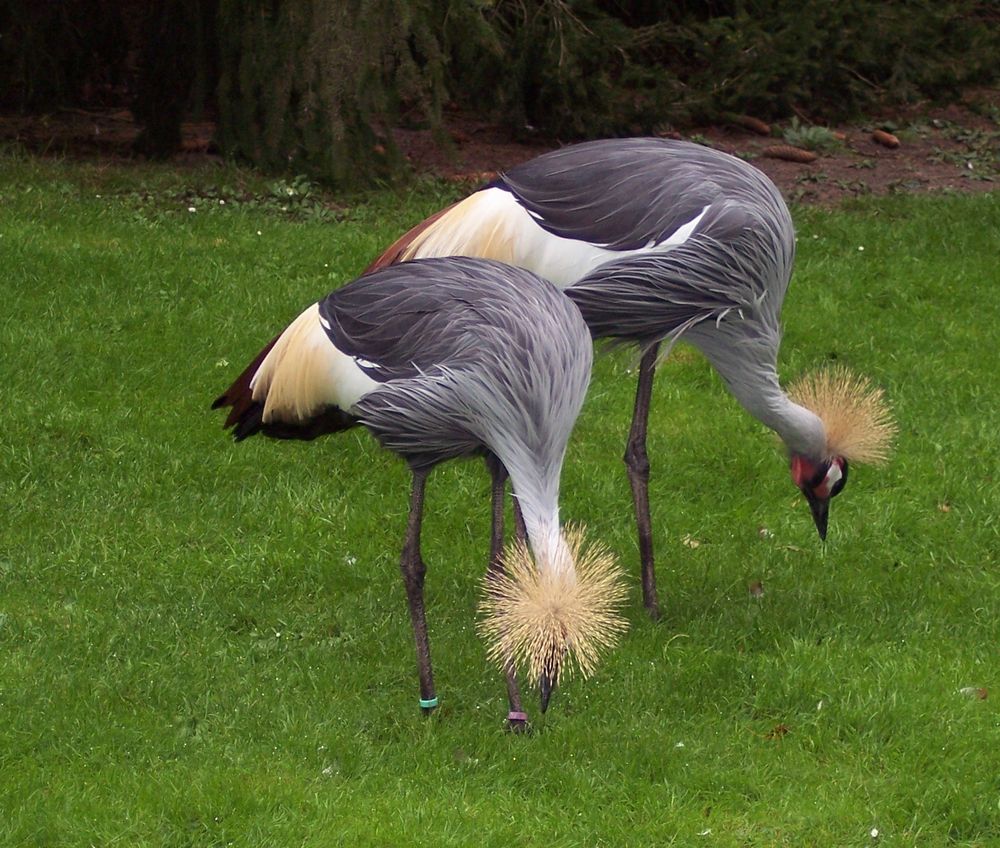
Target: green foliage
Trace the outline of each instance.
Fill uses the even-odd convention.
[[[430,116],[437,114],[441,92],[441,56],[433,31],[430,3],[401,0],[255,0],[251,3],[228,0],[221,2],[219,24],[221,81],[219,90],[220,142],[227,154],[242,157],[267,170],[301,172],[338,186],[351,186],[378,178],[387,179],[402,165],[390,132],[403,100],[415,103]]]
[[[397,562],[406,519],[407,470],[358,431],[303,445],[254,439],[235,446],[207,404],[274,333],[308,303],[357,274],[378,249],[449,198],[447,186],[369,195],[332,220],[291,217],[271,202],[280,182],[235,168],[87,165],[5,158],[0,163],[4,423],[0,431],[0,774],[0,845],[57,846],[514,846],[991,846],[1000,832],[998,714],[1000,435],[996,422],[995,246],[1000,235],[1000,197],[906,197],[858,202],[845,210],[796,210],[799,259],[785,308],[781,371],[787,379],[832,358],[870,375],[890,396],[903,429],[888,469],[853,468],[848,488],[833,504],[830,540],[822,546],[769,435],[737,406],[705,362],[683,346],[670,355],[655,383],[650,433],[651,501],[665,619],[653,625],[641,608],[629,490],[620,459],[635,388],[629,355],[601,355],[567,458],[560,501],[564,519],[586,521],[634,577],[629,633],[592,681],[567,680],[542,719],[527,681],[523,687],[536,732],[520,738],[503,734],[504,686],[474,632],[478,587],[488,552],[488,479],[480,463],[451,463],[430,476],[424,534],[429,622],[441,707],[429,720],[419,715],[411,633]],[[322,196],[316,187],[285,179],[284,186]]]
[[[619,0],[185,0],[35,3],[0,0],[0,104],[30,111],[126,100],[143,126],[137,149],[152,155],[167,155],[178,148],[180,121],[191,113],[217,113],[221,149],[278,175],[300,174],[341,188],[389,180],[405,169],[391,132],[400,122],[439,130],[441,103],[449,98],[478,114],[506,121],[516,132],[562,138],[645,133],[744,112],[773,120],[804,113],[817,122],[839,119],[882,104],[952,96],[965,85],[997,81],[1000,46],[1000,12],[988,0],[841,0],[714,0],[710,3]]]
[[[571,3],[560,0],[502,0],[478,5],[475,17],[465,5],[463,13],[449,15],[452,62],[449,75],[451,93],[458,99],[492,105],[519,132],[541,131],[574,136],[618,132],[632,120],[636,108],[630,90],[644,83],[643,69],[630,63],[625,48],[631,38],[629,29],[616,18],[603,12],[593,0]],[[471,20],[478,24],[469,31]]]
[[[801,123],[797,117],[793,117],[789,125],[782,130],[782,137],[790,144],[804,149],[819,151],[830,150],[843,145],[829,128],[817,125],[809,125]]]
[[[506,115],[550,133],[569,135],[648,132],[659,124],[711,120],[730,110],[768,118],[789,116],[795,106],[818,118],[842,118],[879,102],[952,96],[962,85],[996,79],[1000,36],[996,6],[976,0],[955,0],[945,3],[916,0],[890,4],[874,0],[784,2],[777,0],[709,4],[543,0],[500,0],[475,5],[482,26],[471,27],[468,14],[452,18],[462,29],[451,70],[452,90],[476,104],[498,102]]]

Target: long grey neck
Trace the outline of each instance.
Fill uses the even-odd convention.
[[[800,454],[817,461],[825,458],[826,448],[826,431],[821,419],[809,410],[791,401],[780,387],[775,379],[773,384],[760,396],[736,391],[735,385],[730,385],[734,394],[747,411],[779,435],[792,453]]]
[[[742,350],[743,356],[733,356],[731,348],[721,351],[710,346],[698,344],[715,367],[735,397],[748,412],[779,435],[791,452],[801,454],[816,461],[826,458],[826,431],[821,419],[811,411],[791,401],[780,386],[773,362],[769,356],[755,356],[752,345]]]
[[[541,473],[534,467],[526,467],[514,461],[507,467],[514,495],[521,509],[530,546],[537,567],[541,570],[573,573],[575,566],[560,526],[558,500],[558,475],[561,465],[561,458],[554,470],[554,475]]]

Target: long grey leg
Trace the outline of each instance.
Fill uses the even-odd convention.
[[[508,474],[501,462],[492,454],[487,454],[486,465],[491,475],[492,487],[492,522],[490,559],[488,567],[488,575],[503,575],[505,568],[503,556],[504,516],[504,499]],[[508,723],[509,729],[516,732],[526,729],[527,724],[527,715],[523,710],[519,688],[513,663],[508,661],[505,668],[509,704]]]
[[[646,435],[653,381],[659,344],[651,345],[641,358],[632,424],[624,456],[625,463],[632,491],[637,525],[644,603],[651,617],[655,620],[661,616],[656,587],[648,488],[649,471],[650,467],[646,449]]]
[[[527,534],[525,522],[523,516],[517,497],[512,497],[515,538],[523,544],[527,545]]]
[[[427,713],[437,706],[423,598],[423,587],[426,570],[420,551],[420,537],[425,486],[428,470],[414,470],[407,530],[400,565],[408,602],[415,642],[418,671],[420,682],[420,706]]]

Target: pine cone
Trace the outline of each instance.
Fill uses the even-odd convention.
[[[900,146],[900,142],[896,136],[883,130],[877,130],[873,132],[872,137],[873,141],[886,147],[894,150]]]
[[[763,149],[762,154],[766,157],[801,163],[810,163],[816,160],[818,157],[816,153],[789,145],[773,145]]]

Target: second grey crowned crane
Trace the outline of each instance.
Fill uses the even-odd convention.
[[[238,441],[254,434],[307,440],[362,424],[382,445],[406,459],[412,471],[410,515],[400,563],[416,642],[421,706],[427,712],[437,705],[423,599],[425,567],[420,550],[425,481],[434,465],[453,458],[486,454],[493,474],[493,539],[485,610],[490,616],[481,630],[495,641],[489,652],[507,671],[512,729],[525,725],[513,669],[515,661],[525,662],[540,684],[543,710],[565,664],[576,665],[587,675],[597,655],[614,642],[625,624],[615,613],[624,596],[612,558],[599,548],[581,549],[579,534],[564,535],[559,519],[559,483],[564,454],[590,379],[591,341],[578,309],[551,284],[524,270],[489,261],[457,258],[414,261],[361,277],[308,308],[257,356],[213,407],[231,407],[226,423]],[[522,544],[507,552],[516,570],[504,578],[501,553],[504,482],[507,473],[523,519],[533,559]]]
[[[789,451],[792,480],[808,500],[820,537],[826,537],[829,501],[845,487],[849,462],[882,462],[895,429],[879,391],[843,372],[817,376],[787,394],[779,385],[776,364],[781,335],[779,319],[796,252],[791,215],[775,186],[763,173],[740,159],[694,143],[648,138],[590,141],[547,153],[509,170],[479,191],[417,225],[386,250],[370,267],[376,268],[418,257],[456,255],[489,257],[530,269],[561,287],[580,308],[594,338],[636,343],[641,353],[633,420],[625,454],[637,518],[644,599],[651,614],[658,617],[648,492],[647,422],[655,367],[681,336],[700,348],[739,402],[754,416],[781,436]]]

